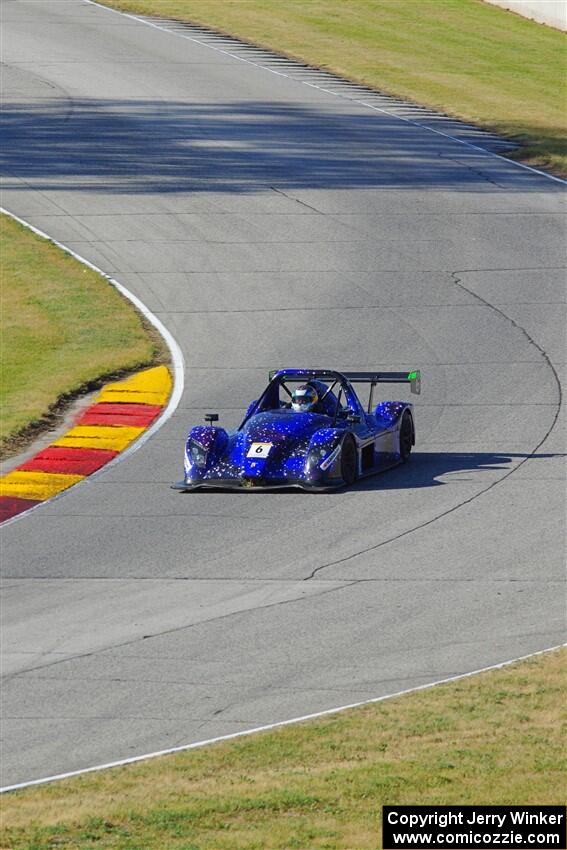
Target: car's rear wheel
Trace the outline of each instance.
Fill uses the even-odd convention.
[[[341,473],[343,480],[348,487],[355,482],[357,475],[357,451],[352,437],[348,436],[343,441],[341,453]]]
[[[399,443],[400,447],[400,462],[405,463],[409,458],[411,453],[413,442],[413,427],[411,415],[407,409],[403,415],[400,427]]]

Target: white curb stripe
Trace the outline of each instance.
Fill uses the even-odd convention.
[[[94,766],[87,768],[54,775],[39,779],[15,784],[0,788],[0,794],[29,787],[48,783],[107,769],[123,766],[163,756],[199,748],[215,743],[234,739],[299,723],[304,721],[318,718],[355,708],[378,703],[396,697],[402,696],[471,677],[486,672],[503,668],[514,663],[519,662],[563,648],[566,644],[561,644],[549,648],[483,668],[379,697],[333,708],[246,730],[192,743]]]
[[[40,507],[63,497],[68,493],[86,484],[141,448],[150,437],[159,430],[172,415],[178,405],[182,395],[184,386],[184,361],[181,349],[174,337],[160,320],[141,300],[122,284],[107,274],[88,260],[7,209],[0,207],[0,211],[40,237],[50,242],[80,262],[99,274],[135,306],[163,338],[171,354],[174,381],[172,393],[167,405],[158,418],[136,441],[98,470],[56,496],[35,505],[2,523],[3,528],[19,520]]]
[[[313,83],[295,78],[290,75],[237,55],[191,36],[174,31],[136,15],[116,10],[92,0],[81,0],[83,2],[141,23],[171,35],[185,39],[247,64],[292,81],[362,106],[398,119],[408,124],[421,128],[502,161],[539,175],[553,181],[567,186],[567,180],[553,175],[496,153],[427,125],[358,99],[346,98],[339,92],[335,92]],[[267,53],[273,52],[274,57],[281,55],[266,48]],[[337,81],[344,83],[349,81],[337,77]],[[211,34],[221,36],[212,29]],[[172,21],[172,23],[184,23],[181,21]]]

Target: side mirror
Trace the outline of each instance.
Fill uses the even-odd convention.
[[[205,421],[210,424],[211,424],[218,421],[220,416],[216,413],[207,413],[209,414],[205,414]]]
[[[358,424],[362,421],[362,417],[358,414],[351,412],[349,412],[346,418],[348,423],[354,424]]]

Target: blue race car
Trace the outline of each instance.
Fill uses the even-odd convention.
[[[340,372],[332,370],[285,369],[270,374],[270,382],[260,398],[251,403],[240,426],[231,434],[216,424],[219,414],[206,414],[205,419],[209,425],[192,427],[186,443],[184,463],[185,478],[173,488],[186,491],[202,488],[276,488],[299,487],[306,490],[325,491],[353,484],[356,480],[407,461],[416,439],[412,404],[400,401],[382,401],[373,409],[374,386],[383,383],[410,383],[412,393],[420,393],[421,372]],[[369,398],[366,411],[353,388],[353,384],[369,384]]]

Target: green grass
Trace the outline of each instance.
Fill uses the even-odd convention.
[[[9,454],[19,448],[42,428],[52,423],[66,400],[84,390],[98,386],[106,379],[136,368],[149,365],[166,357],[164,346],[157,334],[145,326],[136,310],[104,279],[49,242],[38,237],[8,217],[0,216],[0,256],[2,272],[0,294],[0,356],[1,360],[0,445],[3,454]]]
[[[507,136],[523,146],[520,152],[511,155],[531,164],[567,175],[566,45],[565,34],[477,0],[302,0],[102,0],[108,5],[122,10],[173,17],[202,24],[334,72],[365,85],[438,109]]]
[[[15,792],[4,797],[0,847],[15,850],[50,850],[60,848],[131,850],[361,850],[380,847],[382,804],[564,804],[566,789],[565,756],[565,695],[567,652],[560,650],[496,671],[297,725],[142,763]]]

